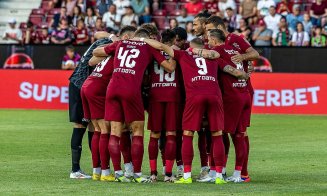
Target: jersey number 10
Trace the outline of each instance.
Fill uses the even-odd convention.
[[[121,60],[120,63],[120,67],[122,67],[126,66],[128,68],[134,68],[136,64],[136,62],[132,59],[138,58],[138,57],[140,53],[139,49],[135,49],[127,50],[124,51],[124,48],[120,46],[118,54],[118,59]]]

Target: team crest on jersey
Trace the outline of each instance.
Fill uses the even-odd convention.
[[[240,48],[239,44],[235,43],[233,43],[233,46],[238,49],[240,50]]]

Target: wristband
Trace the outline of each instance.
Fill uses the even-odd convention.
[[[112,39],[112,37],[116,36],[114,35],[116,34],[111,34],[110,33],[109,38]]]
[[[143,42],[144,42],[144,39],[146,38],[140,38],[140,41]]]

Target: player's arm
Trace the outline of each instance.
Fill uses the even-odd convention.
[[[94,49],[92,53],[94,57],[104,57],[108,56],[107,53],[106,53],[104,48],[106,48],[102,46],[100,47],[96,47],[98,48]]]
[[[169,56],[174,57],[174,53],[173,49],[169,46],[162,43],[158,41],[151,39],[144,38],[144,41],[143,38],[141,38],[140,41],[143,41],[148,44],[152,47],[159,50],[166,52]]]
[[[223,71],[232,75],[238,78],[247,80],[249,79],[249,75],[245,72],[241,70],[239,70],[235,68],[230,65],[226,65],[223,69]]]
[[[114,42],[119,40],[119,36],[118,38],[115,34],[109,34],[108,32],[104,31],[100,31],[96,32],[94,36],[96,40],[108,37]]]
[[[259,53],[252,47],[251,47],[246,50],[246,53],[242,54],[239,54],[235,55],[231,58],[233,62],[240,62],[244,61],[255,60],[259,58]]]
[[[220,55],[217,51],[204,49],[192,48],[190,50],[192,53],[204,58],[209,59],[216,59],[220,57]]]
[[[100,57],[92,56],[92,57],[89,61],[89,63],[88,61],[89,66],[94,66],[103,61],[106,57]]]
[[[168,60],[163,61],[160,65],[161,66],[165,69],[166,72],[171,73],[175,71],[176,67],[176,61],[172,58],[171,58]]]

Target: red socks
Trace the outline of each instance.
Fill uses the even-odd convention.
[[[172,135],[168,135],[167,137],[166,135],[165,155],[166,163],[166,169],[165,167],[166,172],[166,176],[172,177],[172,170],[176,155],[176,136]]]
[[[248,176],[248,165],[249,151],[250,147],[249,144],[249,140],[248,136],[243,137],[245,138],[245,145],[246,147],[245,154],[246,152],[243,165],[241,175],[246,176]]]
[[[215,167],[216,165],[216,170],[218,173],[222,173],[222,169],[224,165],[224,160],[225,152],[224,145],[223,141],[222,136],[213,136],[212,139],[212,151],[211,153],[213,154],[212,157],[214,159]]]
[[[246,152],[246,148],[245,139],[243,134],[236,134],[232,137],[234,145],[236,157],[235,170],[242,170],[242,167],[243,165]]]
[[[204,131],[198,131],[198,147],[200,155],[201,164],[201,168],[202,167],[208,166],[208,158],[206,146],[206,136]]]
[[[224,166],[225,168],[227,163],[229,151],[230,146],[230,142],[229,138],[228,133],[223,133],[223,141],[225,149],[225,157],[224,162]]]
[[[108,148],[109,136],[108,134],[101,134],[100,137],[99,144],[99,148],[101,164],[101,169],[104,170],[105,170],[110,168],[109,163],[110,157]]]
[[[120,142],[120,149],[123,156],[124,162],[125,163],[130,163],[132,161],[131,156],[131,142],[130,133],[128,130],[127,132],[123,132],[121,135]]]
[[[181,131],[176,131],[176,162],[177,166],[183,165],[182,156],[182,142],[183,132]]]
[[[92,158],[93,168],[101,167],[100,166],[100,159],[99,148],[100,132],[95,131],[93,137],[92,136],[91,146]]]
[[[157,175],[157,165],[158,149],[158,140],[160,139],[156,138],[150,137],[150,139],[148,147],[148,152],[150,164],[151,176],[152,174]]]
[[[143,136],[133,136],[132,141],[131,156],[132,154],[132,161],[134,168],[134,173],[140,173],[141,171],[142,164],[144,152],[144,145]]]
[[[119,142],[120,142],[120,137],[113,135],[111,135],[109,140],[108,147],[110,155],[112,159],[113,166],[115,171],[120,171],[121,169],[121,154]]]
[[[191,168],[194,155],[193,144],[193,136],[189,136],[183,135],[182,152],[182,157],[184,164],[184,173],[191,172]]]

